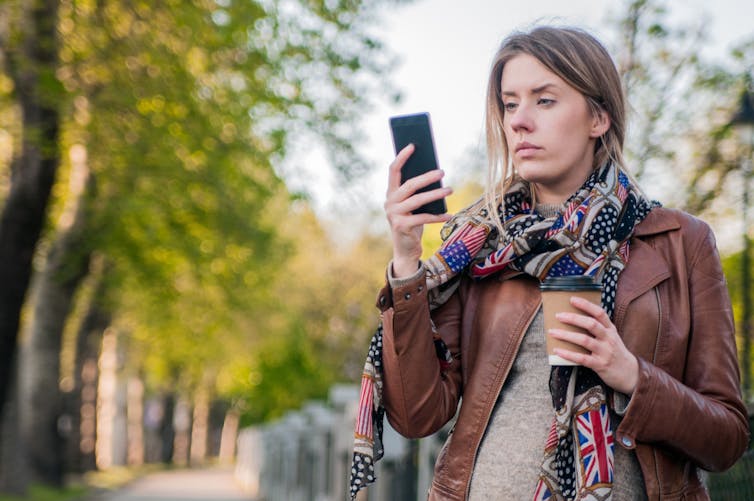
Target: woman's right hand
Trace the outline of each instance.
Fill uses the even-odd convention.
[[[424,224],[445,222],[452,218],[450,214],[437,215],[424,213],[412,215],[412,211],[427,203],[450,195],[452,190],[449,186],[417,194],[416,191],[444,177],[444,172],[438,168],[408,180],[401,186],[401,170],[407,160],[414,151],[414,147],[411,143],[400,151],[390,166],[386,199],[384,207],[391,230],[393,245],[393,277],[398,278],[407,277],[415,273],[422,254],[421,238]]]

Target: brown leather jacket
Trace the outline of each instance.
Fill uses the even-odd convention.
[[[629,263],[619,277],[614,322],[626,345],[639,358],[640,378],[615,438],[619,445],[636,451],[650,500],[710,499],[699,477],[698,468],[716,472],[729,468],[746,449],[749,430],[746,410],[741,400],[732,311],[713,235],[707,224],[680,211],[656,208],[637,228],[631,242]],[[537,280],[524,277],[501,281],[493,277],[474,283],[466,279],[445,305],[429,314],[424,278],[390,290],[386,285],[378,299],[384,326],[384,400],[390,424],[406,437],[424,437],[437,431],[455,415],[463,396],[455,428],[437,460],[429,499],[465,500],[477,451],[495,403],[527,328],[541,304]],[[449,370],[441,373],[432,341],[433,322],[455,358]]]

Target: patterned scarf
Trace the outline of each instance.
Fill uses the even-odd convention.
[[[476,280],[500,273],[503,279],[524,273],[542,280],[550,276],[589,275],[602,283],[602,307],[613,317],[617,279],[629,259],[629,241],[635,226],[659,203],[647,201],[616,166],[608,164],[593,173],[585,183],[565,204],[562,212],[546,219],[532,209],[529,184],[517,179],[505,194],[500,210],[504,234],[499,235],[482,199],[460,213],[445,225],[441,233],[444,242],[439,250],[424,263],[431,308],[442,305],[456,289],[464,272]],[[555,366],[551,370],[550,387],[555,415],[546,444],[539,480],[534,489],[534,500],[602,500],[610,498],[613,479],[613,434],[606,399],[607,389],[597,374],[585,367]],[[354,453],[351,475],[351,499],[362,488],[375,481],[374,463],[383,456],[382,433],[384,410],[382,403],[382,328],[381,324],[372,338],[363,374],[359,407],[356,424]],[[452,362],[452,355],[436,333],[434,341],[441,370],[446,370]]]

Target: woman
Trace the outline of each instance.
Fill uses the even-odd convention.
[[[383,323],[372,345],[365,373],[362,409],[375,408],[359,417],[353,481],[355,491],[373,479],[373,460],[380,458],[379,432],[372,435],[370,426],[380,427],[382,405],[392,426],[406,437],[421,437],[436,432],[457,415],[455,425],[437,460],[429,499],[708,499],[699,470],[726,470],[744,452],[748,439],[747,414],[740,395],[732,313],[714,238],[708,226],[692,216],[648,202],[626,172],[621,151],[625,133],[625,106],[620,79],[609,55],[598,41],[583,31],[568,28],[542,27],[507,37],[496,54],[488,85],[486,126],[490,172],[486,197],[453,217],[411,213],[412,209],[450,194],[449,187],[419,194],[417,190],[443,177],[434,171],[400,184],[400,169],[412,152],[412,145],[401,151],[391,166],[385,208],[392,233],[393,259],[388,268],[388,283],[378,297]],[[588,331],[551,330],[546,334],[584,347],[587,355],[561,349],[555,353],[579,367],[549,367],[545,350],[539,283],[549,276],[590,275],[602,283],[602,308],[574,297],[570,302],[581,314],[560,314],[559,321]],[[420,262],[422,225],[443,221],[443,247],[430,260]]]

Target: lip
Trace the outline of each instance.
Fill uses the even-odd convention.
[[[516,145],[515,150],[516,153],[522,152],[523,153],[533,152],[533,151],[541,149],[542,148],[538,146],[527,142],[521,142]]]

